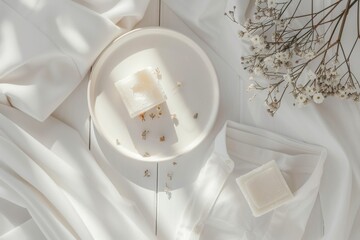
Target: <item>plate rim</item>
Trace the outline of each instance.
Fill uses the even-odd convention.
[[[187,36],[181,33],[171,29],[160,27],[146,27],[142,28],[137,28],[117,37],[106,46],[96,59],[90,69],[87,93],[87,97],[88,109],[90,114],[91,120],[95,127],[95,131],[104,139],[107,145],[108,145],[118,153],[130,159],[147,162],[161,162],[171,160],[190,153],[195,149],[210,135],[211,131],[214,127],[218,114],[220,103],[220,99],[219,82],[217,74],[212,62],[204,50],[193,40]],[[103,131],[101,131],[102,128],[96,117],[92,104],[93,100],[95,101],[94,97],[91,97],[91,92],[95,89],[96,77],[94,80],[94,76],[99,67],[101,68],[101,62],[106,60],[108,52],[114,47],[116,47],[116,43],[123,40],[134,34],[139,32],[146,33],[146,32],[163,34],[174,37],[185,42],[199,54],[201,59],[204,61],[212,76],[214,89],[213,90],[213,97],[215,105],[208,121],[208,122],[193,144],[189,144],[183,148],[180,152],[172,155],[159,157],[153,156],[145,157],[135,153],[127,149],[122,150],[113,145],[110,140]]]

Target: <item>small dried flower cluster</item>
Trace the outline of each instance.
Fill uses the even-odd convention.
[[[159,68],[157,67],[158,68],[154,69],[153,73],[159,81],[160,80],[162,79],[162,74]]]
[[[146,140],[150,132],[149,130],[144,130],[141,132],[141,136],[143,140]],[[161,142],[165,142],[166,140],[165,136],[163,135],[162,134],[159,138],[160,143]]]
[[[151,174],[150,170],[146,169],[144,172],[144,177],[150,177],[151,175]]]
[[[156,106],[156,114],[153,112],[152,112],[148,114],[149,116],[152,120],[157,116],[159,119],[162,115],[162,109],[161,105],[157,105],[159,106]],[[143,140],[146,140],[148,135],[151,132],[148,130],[144,130],[141,132],[141,136]],[[146,114],[146,112],[139,114],[139,118],[142,122],[146,121],[147,112]],[[165,142],[166,139],[164,135],[163,135],[159,137],[159,141],[161,142]]]
[[[141,134],[143,140],[146,140],[147,139],[147,135],[148,135],[150,131],[148,130],[143,130]]]
[[[148,113],[148,115],[147,112],[145,112],[138,115],[140,116],[138,116],[141,122],[145,122],[147,117],[147,115],[152,119],[152,120],[156,117],[160,118],[163,114],[161,105],[157,105],[159,106],[156,106],[156,113],[152,112]]]
[[[266,91],[267,95],[265,101],[268,112],[272,115],[278,110],[285,93],[290,93],[294,99],[294,105],[301,107],[311,102],[318,104],[322,103],[327,96],[335,96],[341,99],[351,99],[359,102],[360,94],[360,85],[352,70],[350,62],[353,53],[359,39],[359,29],[355,29],[356,38],[349,48],[342,43],[344,29],[349,16],[349,10],[353,7],[360,6],[359,0],[346,0],[336,1],[316,11],[314,7],[314,0],[309,1],[297,0],[255,0],[255,14],[242,25],[243,30],[239,32],[239,37],[250,44],[251,55],[241,57],[241,63],[248,72],[253,83],[249,86],[248,90],[255,90]],[[224,14],[234,22],[237,23],[235,13],[236,7]],[[304,8],[302,4],[311,4],[309,13],[299,13],[300,9]],[[358,22],[360,18],[360,11],[356,11]],[[286,15],[285,11],[291,13]],[[299,22],[304,24],[299,26]]]

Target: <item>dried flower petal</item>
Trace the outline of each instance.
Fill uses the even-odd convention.
[[[147,169],[144,171],[144,177],[150,177],[151,175],[150,171]]]
[[[141,135],[143,140],[146,140],[147,136],[149,132],[149,130],[144,130]]]
[[[313,101],[318,104],[322,103],[324,101],[324,97],[322,93],[317,92],[317,94],[316,92],[313,96]]]
[[[267,3],[269,8],[275,8],[276,6],[276,0],[268,0]]]
[[[303,103],[307,100],[307,96],[304,94],[300,93],[296,98],[296,102],[299,103]]]

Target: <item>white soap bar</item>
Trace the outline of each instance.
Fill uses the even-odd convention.
[[[257,217],[262,215],[284,204],[293,198],[293,195],[280,171],[275,161],[273,160],[267,163],[236,179],[238,185],[249,205],[254,216]]]
[[[159,80],[154,69],[149,67],[139,71],[135,73],[117,81],[115,85],[128,111],[131,118],[133,118],[166,101],[166,96]]]

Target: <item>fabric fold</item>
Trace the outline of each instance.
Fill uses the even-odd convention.
[[[140,212],[133,202],[126,199],[119,193],[91,155],[80,136],[72,129],[52,117],[41,123],[34,120],[15,109],[0,105],[0,146],[1,150],[0,163],[0,180],[5,184],[0,184],[7,196],[6,191],[13,192],[12,198],[16,198],[21,205],[28,210],[31,216],[43,233],[49,239],[153,239],[153,233]]]
[[[299,142],[268,131],[228,121],[215,139],[212,156],[206,162],[193,186],[193,192],[178,228],[176,239],[180,240],[201,239],[211,240],[230,239],[289,240],[287,239],[301,240],[305,233],[313,239],[317,239],[318,235],[317,229],[322,229],[323,220],[318,214],[321,210],[321,206],[314,204],[318,199],[322,173],[327,151],[322,147]],[[249,205],[235,182],[237,178],[272,160],[275,160],[294,195],[293,199],[279,207],[260,217],[253,217]],[[306,228],[309,221],[317,225],[312,233]],[[315,205],[317,209],[313,210]]]
[[[0,52],[0,91],[3,95],[0,99],[2,103],[10,105],[26,113],[39,121],[45,120],[72,92],[84,77],[97,57],[102,51],[113,39],[131,29],[142,17],[149,1],[144,1],[140,4],[134,4],[132,0],[118,2],[118,4],[109,9],[112,18],[127,20],[117,26],[105,16],[101,16],[100,14],[72,1],[50,0],[24,1],[16,0],[0,0]]]
[[[210,157],[201,171],[195,183],[193,194],[191,195],[186,208],[183,214],[181,225],[178,228],[176,235],[176,240],[196,240],[200,239],[201,232],[203,231],[204,224],[212,208],[215,203],[219,193],[222,189],[229,175],[232,171],[234,167],[234,163],[231,159],[217,153],[213,153]]]

